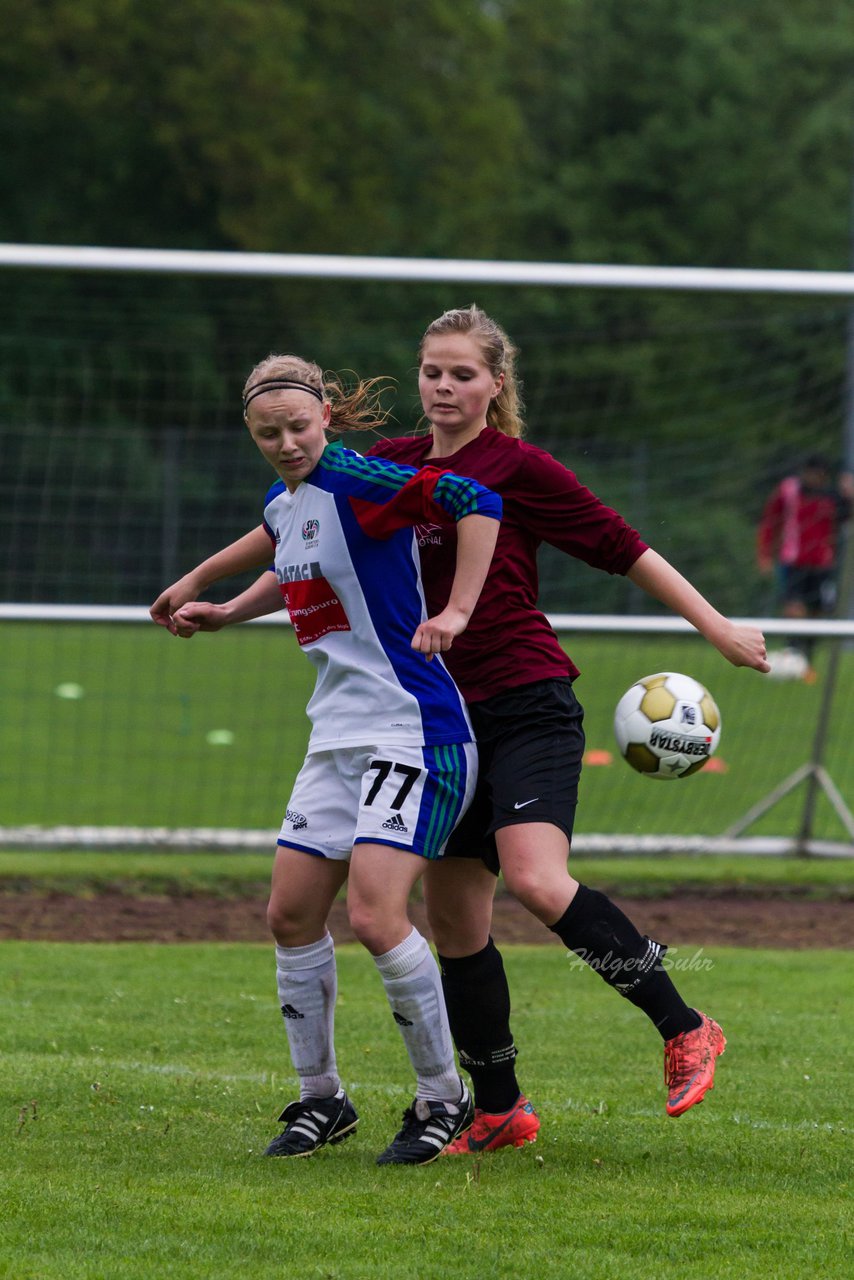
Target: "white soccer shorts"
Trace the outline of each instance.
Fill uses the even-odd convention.
[[[471,802],[476,781],[477,755],[474,742],[434,747],[410,746],[342,748],[308,755],[296,779],[277,843],[334,860],[349,860],[354,843],[386,843],[434,860],[442,856],[448,838]]]

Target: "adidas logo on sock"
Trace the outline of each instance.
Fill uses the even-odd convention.
[[[408,833],[408,828],[403,821],[399,814],[395,814],[382,824],[382,829],[404,833]]]
[[[392,1011],[394,1020],[399,1026],[408,1027],[414,1025],[413,1022],[407,1019],[396,1011]]]
[[[286,1004],[281,1007],[281,1011],[284,1018],[296,1020],[304,1019],[304,1015],[289,1004]]]

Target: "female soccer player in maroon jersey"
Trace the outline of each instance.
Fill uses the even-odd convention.
[[[536,551],[543,540],[603,570],[624,575],[688,621],[733,664],[768,671],[764,639],[759,629],[733,624],[709,604],[691,584],[549,454],[521,440],[524,431],[513,344],[499,326],[477,307],[445,312],[427,328],[419,351],[419,389],[430,433],[379,442],[371,451],[417,467],[426,463],[473,477],[502,496],[504,513],[492,566],[467,630],[445,657],[467,701],[478,741],[480,768],[476,798],[440,863],[430,866],[423,882],[429,920],[442,968],[444,994],[460,1060],[473,1077],[476,1108],[474,1126],[446,1149],[446,1154],[493,1149],[535,1140],[540,1121],[516,1081],[509,993],[500,954],[490,936],[493,897],[499,868],[509,889],[537,918],[653,1022],[664,1040],[668,1115],[679,1115],[701,1100],[714,1081],[715,1060],[726,1044],[716,1022],[685,1004],[662,965],[665,945],[641,935],[624,913],[602,893],[576,882],[567,868],[584,743],[581,708],[571,686],[578,673],[537,605]],[[165,593],[153,607],[165,610],[223,575],[262,564],[268,547],[255,531],[217,555]],[[444,598],[454,557],[453,530],[444,524],[421,529],[422,572],[429,605]]]

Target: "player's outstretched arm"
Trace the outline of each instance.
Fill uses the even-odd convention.
[[[221,605],[205,602],[189,602],[177,610],[172,617],[171,633],[183,638],[190,638],[199,631],[214,632],[225,627],[278,611],[284,607],[284,601],[275,574],[267,570],[249,588],[231,600]]]
[[[162,592],[151,606],[150,613],[154,622],[167,628],[173,634],[177,634],[173,622],[173,616],[182,606],[195,599],[213,583],[236,574],[246,572],[269,564],[271,556],[271,542],[263,526],[258,527],[205,560]]]
[[[412,648],[430,657],[451,647],[454,638],[465,630],[480,594],[490,566],[499,530],[499,521],[492,517],[472,513],[457,521],[457,547],[456,570],[447,605],[441,613],[427,620],[418,627],[411,642]]]
[[[638,559],[628,572],[627,577],[656,599],[687,620],[735,666],[747,666],[763,673],[770,670],[763,633],[758,627],[734,623],[721,614],[667,561],[652,549],[647,549]]]

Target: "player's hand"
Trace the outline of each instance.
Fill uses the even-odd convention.
[[[468,623],[469,617],[458,609],[448,607],[441,613],[420,624],[413,636],[410,647],[426,656],[428,662],[434,654],[444,652],[451,648],[454,638],[463,632]]]
[[[174,635],[178,634],[173,619],[174,615],[184,605],[196,599],[199,590],[188,574],[164,590],[150,607],[150,615],[155,623],[164,627]]]
[[[716,646],[725,658],[735,666],[745,666],[767,674],[771,669],[767,657],[765,638],[760,629],[751,625],[728,622],[721,638],[716,642]]]
[[[172,633],[182,638],[190,638],[198,632],[216,632],[228,624],[227,610],[223,606],[205,602],[190,602],[178,609],[172,617]]]

